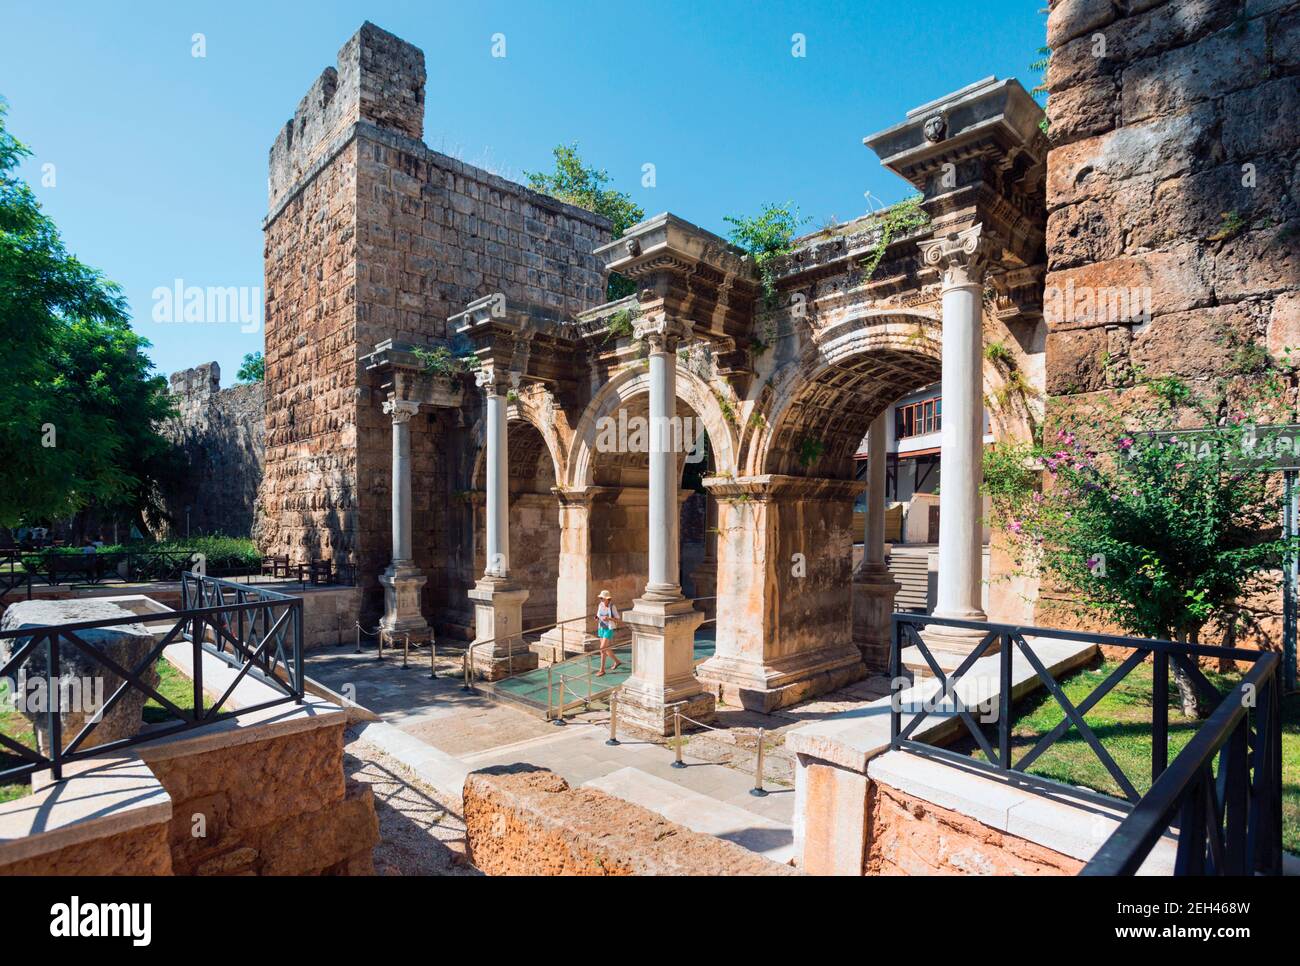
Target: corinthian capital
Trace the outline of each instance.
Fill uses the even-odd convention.
[[[517,389],[522,375],[518,372],[495,364],[484,364],[475,373],[475,382],[477,386],[485,391],[487,395],[503,395],[511,389]]]
[[[410,419],[419,411],[420,405],[418,401],[393,398],[391,398],[383,403],[383,412],[391,417],[394,424],[402,424],[409,423]]]
[[[982,284],[986,272],[990,265],[1001,253],[1002,246],[999,240],[985,232],[982,224],[977,223],[969,227],[927,240],[918,243],[926,265],[937,267],[942,271],[944,288]]]
[[[689,323],[664,313],[652,314],[633,321],[634,338],[646,341],[652,352],[675,352],[678,344],[692,334],[692,328]]]

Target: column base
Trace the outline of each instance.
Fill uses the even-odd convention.
[[[619,691],[617,700],[620,724],[662,736],[673,733],[674,711],[680,709],[684,715],[706,724],[714,717],[715,699],[695,677],[693,663],[694,633],[705,617],[686,600],[662,601],[640,598],[624,616],[633,638],[632,674]]]
[[[920,630],[920,635],[935,662],[946,675],[957,669],[986,635],[987,631],[976,629],[931,625]],[[917,646],[905,647],[900,655],[903,667],[919,678],[934,677],[933,671]],[[982,654],[986,657],[1000,652],[1000,644],[995,640]],[[987,618],[982,612],[974,615],[963,615],[956,619],[982,621]]]
[[[860,651],[850,642],[788,656],[766,664],[735,657],[716,655],[702,663],[697,671],[698,678],[726,704],[765,714],[837,689],[864,678],[867,673]]]
[[[871,671],[888,672],[892,639],[892,618],[896,594],[902,587],[884,565],[874,568],[864,568],[854,573],[852,588],[853,626],[853,639],[862,657],[864,665]]]
[[[404,563],[394,562],[378,579],[384,588],[385,602],[385,612],[379,623],[380,630],[391,637],[404,637],[409,635],[413,641],[429,641],[432,636],[431,628],[423,616],[421,608],[422,589],[427,582],[427,577],[414,567]]]
[[[529,595],[527,590],[504,578],[483,577],[468,594],[475,606],[476,631],[471,653],[471,668],[483,679],[493,681],[538,667],[538,655],[530,650],[522,635],[522,605]]]

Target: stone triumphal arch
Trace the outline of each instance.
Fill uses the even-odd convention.
[[[272,152],[272,211],[268,219],[268,371],[269,425],[264,540],[272,550],[345,559],[357,573],[361,605],[393,633],[473,636],[478,672],[491,677],[592,646],[590,615],[600,589],[611,589],[631,629],[634,670],[619,697],[624,718],[665,733],[675,706],[705,721],[718,698],[768,712],[884,667],[895,584],[884,563],[883,501],[869,500],[864,531],[854,525],[853,505],[864,489],[883,492],[884,410],[909,392],[940,381],[944,406],[938,614],[981,621],[981,465],[986,404],[999,437],[1025,436],[1040,414],[1032,390],[1042,385],[1043,113],[1017,82],[987,79],[918,109],[865,144],[918,191],[926,219],[899,226],[884,211],[800,237],[765,287],[749,258],[715,234],[665,212],[612,239],[605,220],[429,150],[422,142],[423,54],[368,24],[343,50]],[[702,486],[708,548],[689,574],[680,553],[686,465],[707,458]],[[356,232],[357,246],[341,248],[352,292],[323,278],[302,289],[303,264],[339,264],[329,232]],[[716,653],[696,669],[691,642],[706,609],[716,616]],[[610,271],[633,281],[635,294],[612,303],[600,300]],[[952,634],[934,641],[944,660],[959,661],[972,641]],[[854,455],[868,437],[867,480],[855,478]],[[688,579],[710,602],[694,604],[681,589]],[[697,427],[688,446],[665,428]],[[622,429],[645,423],[644,446]],[[347,101],[354,86],[379,93]]]

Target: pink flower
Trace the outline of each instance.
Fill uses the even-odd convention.
[[[1119,448],[1124,451],[1129,450],[1135,441],[1130,437],[1125,437],[1119,441]]]

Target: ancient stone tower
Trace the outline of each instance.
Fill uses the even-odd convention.
[[[432,346],[449,337],[445,321],[478,297],[494,292],[568,316],[604,301],[605,272],[592,250],[611,236],[606,220],[430,150],[422,141],[426,73],[422,51],[367,22],[338,52],[337,66],[324,69],[275,140],[269,158],[269,210],[265,221],[266,321],[266,458],[257,533],[264,553],[288,553],[292,559],[329,558],[357,574],[369,617],[381,606],[375,578],[390,559],[390,429],[359,362],[385,338]],[[459,530],[472,524],[472,513],[451,498],[471,473],[472,446],[445,440],[476,416],[471,408],[421,415],[412,422],[414,519],[418,565],[429,578],[424,597],[431,611],[453,600],[462,608],[469,566],[446,549],[468,545]],[[437,559],[425,559],[433,546],[443,548]]]

